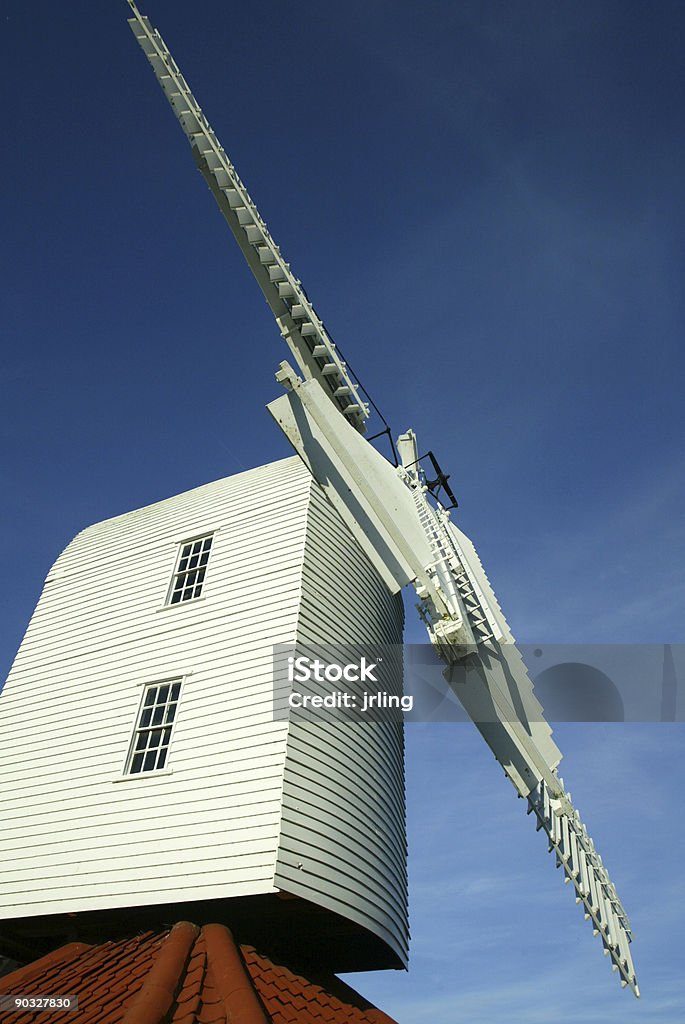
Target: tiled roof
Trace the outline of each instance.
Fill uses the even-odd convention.
[[[167,931],[155,931],[99,944],[71,943],[0,979],[0,994],[19,996],[78,996],[77,1013],[24,1010],[3,1012],[2,1024],[151,1024],[396,1024],[331,974],[313,980],[247,945],[237,946],[227,927],[212,923],[201,928],[183,921]]]

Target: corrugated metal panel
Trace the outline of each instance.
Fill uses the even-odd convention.
[[[406,963],[408,943],[403,731],[399,723],[351,722],[292,722],[289,730],[283,796],[283,818],[275,881],[279,887],[341,914],[383,939],[402,963]],[[307,530],[297,643],[402,643],[403,610],[400,596],[391,594],[317,484],[313,483]]]
[[[271,721],[272,644],[295,638],[311,478],[296,458],[223,480],[89,528],[78,536],[54,564],[0,700],[2,838],[0,842],[0,918],[79,910],[272,892],[279,831],[286,725]],[[142,683],[185,676],[168,765],[172,773],[119,781],[139,705]],[[197,601],[166,608],[164,604],[180,541],[216,530],[204,592]]]

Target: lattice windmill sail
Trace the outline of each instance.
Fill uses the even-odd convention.
[[[270,307],[301,374],[283,362],[276,377],[286,391],[268,409],[392,592],[410,583],[415,587],[430,639],[447,666],[470,666],[454,690],[538,824],[564,872],[622,982],[639,995],[630,949],[631,935],[628,919],[601,860],[557,772],[561,758],[513,638],[471,541],[451,522],[449,512],[429,500],[429,486],[419,464],[415,434],[409,430],[397,440],[401,464],[395,468],[364,437],[370,409],[362,389],[345,364],[297,278],[293,274],[161,38],[132,1],[128,0],[133,16],[129,22],[191,146],[194,157]]]

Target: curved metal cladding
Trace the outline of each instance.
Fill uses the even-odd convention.
[[[289,726],[284,776],[281,831],[274,882],[280,888],[339,915],[360,927],[359,941],[370,934],[377,940],[366,955],[365,969],[407,966],[408,935],[403,726],[396,722],[326,721],[292,721]],[[313,481],[308,515],[298,625],[298,644],[304,647],[333,641],[343,644],[401,644],[404,614],[401,595],[391,593],[315,482]]]

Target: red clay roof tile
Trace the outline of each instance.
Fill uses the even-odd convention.
[[[79,1001],[78,1024],[396,1024],[387,1016],[331,974],[313,980],[247,945],[237,947],[229,930],[223,925],[209,924],[201,928],[182,921],[168,931],[152,932],[99,944],[71,943],[0,979],[0,992],[17,995],[44,994],[77,996]],[[3,1015],[3,1024],[55,1024],[54,1012],[19,1010]]]

